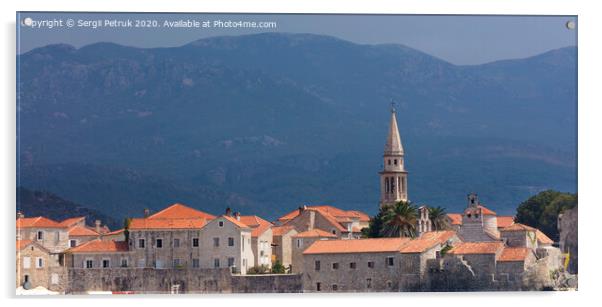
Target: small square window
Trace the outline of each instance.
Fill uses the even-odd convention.
[[[156,248],[161,248],[163,247],[163,243],[162,245],[163,242],[162,239],[156,239]]]
[[[350,269],[356,269],[356,263],[355,262],[351,262],[349,265]]]
[[[102,262],[102,267],[105,268],[109,268],[110,266],[110,261],[107,259],[103,259]]]
[[[337,284],[333,284],[332,286],[332,290],[334,291],[338,291],[338,285]]]
[[[69,246],[72,247],[76,247],[77,245],[77,241],[75,240],[70,240],[69,242]]]
[[[374,262],[373,261],[369,261],[368,263],[368,267],[370,268],[374,268],[375,266],[374,267]]]
[[[224,222],[223,221],[219,221],[218,224],[219,227],[223,227],[224,226]]]
[[[387,257],[387,265],[391,267],[392,266],[394,266],[394,258],[392,257]]]
[[[85,265],[86,268],[93,268],[93,260],[86,260]]]
[[[192,246],[195,247],[199,247],[199,238],[193,238],[192,241]]]
[[[138,247],[141,248],[145,248],[145,240],[143,239],[139,239],[138,242]]]
[[[332,263],[332,269],[334,270],[338,270],[339,266],[339,263]]]

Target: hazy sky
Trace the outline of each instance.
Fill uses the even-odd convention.
[[[236,35],[274,31],[281,32],[310,33],[330,35],[361,44],[397,43],[412,47],[455,64],[478,64],[503,59],[526,57],[561,47],[577,45],[577,29],[568,29],[566,25],[568,21],[576,21],[576,16],[445,16],[423,15],[290,15],[242,14],[238,15],[226,14],[118,14],[96,13],[92,14],[72,13],[19,13],[17,25],[18,53],[26,52],[34,48],[55,43],[65,43],[80,47],[88,44],[102,41],[140,47],[169,47],[182,45],[194,40],[206,37],[224,35]],[[217,20],[276,22],[278,28],[272,29],[210,28],[149,28],[81,27],[77,25],[80,20],[114,20],[156,20],[160,26],[165,21],[192,20],[213,22]],[[30,26],[23,26],[22,21],[28,18],[36,22],[55,19],[63,21],[63,26],[34,28]],[[72,28],[66,25],[68,19],[72,19],[76,24]]]

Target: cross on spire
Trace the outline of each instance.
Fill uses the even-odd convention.
[[[392,113],[396,113],[396,105],[397,105],[395,101],[392,98],[390,101],[391,107],[391,111]]]

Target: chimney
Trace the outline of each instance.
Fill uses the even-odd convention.
[[[150,209],[146,208],[144,210],[144,218],[148,218],[146,217],[150,216]]]
[[[235,212],[234,215],[236,219],[236,220],[240,221],[240,213],[239,212]]]
[[[230,207],[227,207],[225,213],[226,216],[230,216],[232,215],[232,211]]]
[[[25,214],[24,216],[23,212],[19,211],[17,213],[17,219],[24,218],[25,218]]]
[[[95,231],[98,233],[100,233],[101,227],[101,221],[99,220],[95,220]]]

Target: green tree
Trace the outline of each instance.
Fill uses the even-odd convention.
[[[374,216],[370,219],[369,226],[367,229],[363,229],[362,231],[362,235],[366,237],[373,238],[375,238],[382,237],[383,221],[383,217],[385,213],[386,209],[385,207],[380,207],[379,212]]]
[[[516,221],[539,229],[555,241],[559,240],[559,235],[557,227],[557,223],[558,215],[567,209],[573,208],[577,205],[578,199],[576,194],[564,193],[552,190],[548,190],[531,197],[519,205],[517,209]]]
[[[277,274],[284,274],[285,272],[285,267],[281,264],[279,260],[276,260],[273,266],[272,267],[272,273]]]
[[[449,220],[448,220],[445,208],[438,206],[436,207],[428,207],[429,213],[429,219],[431,220],[432,226],[432,230],[436,230],[437,231],[450,229]]]
[[[382,220],[383,224],[381,231],[382,235],[386,237],[415,237],[416,233],[416,227],[418,212],[417,207],[408,201],[401,201],[392,205],[386,206]]]
[[[131,222],[131,218],[125,218],[124,221],[124,226],[123,224],[124,229],[124,233],[125,241],[128,242],[129,242],[129,229]]]

